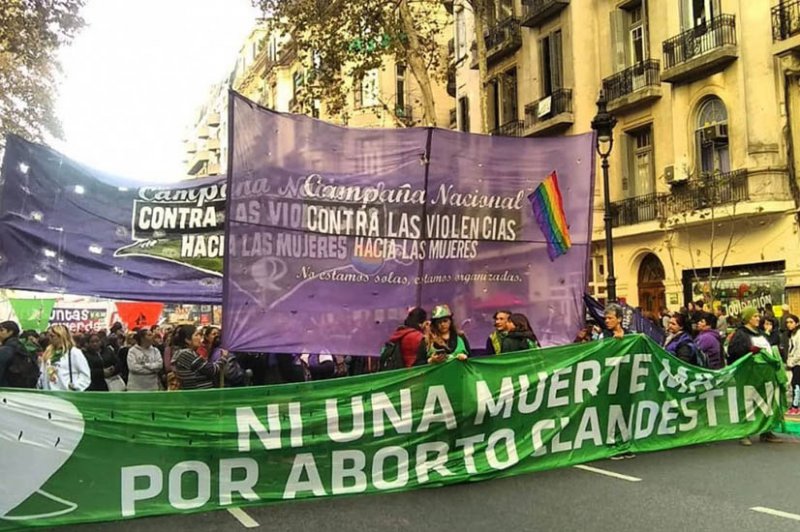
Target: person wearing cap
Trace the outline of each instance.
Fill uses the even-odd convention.
[[[737,329],[730,342],[728,348],[728,361],[731,364],[751,353],[757,353],[762,350],[771,351],[771,347],[768,339],[759,328],[760,317],[755,307],[745,307],[742,311],[741,315],[742,321],[742,326]],[[770,443],[779,443],[783,441],[771,432],[767,432],[760,435],[761,440]],[[748,446],[752,445],[750,437],[739,440],[742,445]]]
[[[454,323],[452,313],[448,305],[438,305],[432,310],[430,332],[427,340],[428,352],[428,363],[441,363],[453,358],[464,360],[470,355],[470,347],[467,338],[459,332]]]

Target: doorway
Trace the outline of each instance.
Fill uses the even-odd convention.
[[[639,268],[638,279],[638,285],[639,305],[645,315],[649,315],[658,318],[662,309],[666,306],[665,289],[664,281],[665,279],[665,273],[663,265],[660,260],[656,255],[650,253],[643,259]]]

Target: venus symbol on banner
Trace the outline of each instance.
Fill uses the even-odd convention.
[[[84,434],[84,419],[75,406],[69,402],[51,395],[3,391],[0,395],[0,407],[4,423],[0,428],[0,468],[5,478],[14,478],[13,482],[0,482],[0,519],[11,520],[31,520],[57,516],[74,511],[78,506],[41,490],[42,486],[56,473],[73,454]],[[8,516],[9,512],[37,493],[42,496],[65,505],[64,509],[45,514],[20,516]]]

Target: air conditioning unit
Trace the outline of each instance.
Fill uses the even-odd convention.
[[[675,173],[674,166],[671,165],[664,168],[664,174],[665,180],[668,185],[673,185],[680,184],[688,180],[686,175],[680,175]]]
[[[723,143],[728,141],[728,128],[727,124],[715,124],[713,125],[704,127],[701,131],[701,141],[704,143]]]

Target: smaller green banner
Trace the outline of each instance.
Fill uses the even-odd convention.
[[[46,329],[48,326],[51,313],[56,301],[55,299],[15,299],[11,298],[10,302],[22,330],[28,330],[32,329],[40,332]]]

